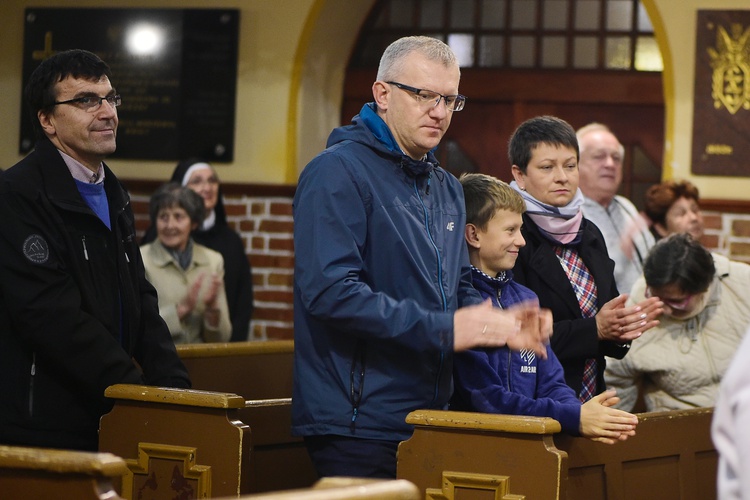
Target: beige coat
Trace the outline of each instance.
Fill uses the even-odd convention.
[[[171,255],[158,241],[140,247],[146,272],[146,277],[157,290],[160,314],[167,324],[175,343],[228,342],[231,335],[231,326],[224,286],[219,287],[217,302],[220,312],[219,328],[211,328],[204,320],[203,296],[211,274],[216,274],[224,279],[224,267],[222,255],[202,245],[193,243],[193,258],[187,270],[183,270]],[[195,308],[187,317],[180,321],[177,314],[177,305],[187,294],[190,287],[204,273],[206,277]]]
[[[616,389],[621,401],[618,407],[627,410],[632,409],[637,399],[640,384],[648,412],[714,406],[718,393],[720,382],[750,323],[750,265],[732,261],[721,255],[713,254],[717,274],[693,317],[679,320],[663,315],[658,326],[645,332],[642,337],[633,342],[630,352],[621,360],[608,359],[605,373],[606,387]],[[642,277],[633,285],[629,305],[645,299],[645,281]]]

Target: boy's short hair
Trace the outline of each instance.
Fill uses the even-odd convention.
[[[522,123],[514,132],[509,140],[508,155],[511,165],[515,165],[525,174],[532,155],[532,151],[540,144],[546,144],[552,146],[564,146],[575,150],[577,161],[579,157],[579,148],[576,133],[572,126],[564,120],[553,116],[538,116]]]
[[[525,212],[526,208],[525,203],[520,194],[503,181],[488,175],[476,173],[466,173],[461,175],[459,179],[463,188],[466,207],[466,222],[474,225],[481,230],[485,230],[489,222],[494,216],[497,211],[502,209],[521,214]]]

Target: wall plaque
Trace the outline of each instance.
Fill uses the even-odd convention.
[[[692,170],[693,174],[736,176],[749,176],[750,170],[746,162],[750,154],[750,10],[723,11],[719,10],[698,10],[697,22],[693,135],[692,148]]]
[[[112,69],[112,83],[122,98],[122,105],[118,108],[119,124],[116,153],[111,157],[134,159],[175,160],[192,156],[202,157],[215,162],[229,162],[233,161],[239,21],[239,11],[235,9],[147,9],[27,8],[25,14],[23,85],[41,61],[59,51],[75,48],[86,49],[99,55]],[[29,112],[23,103],[19,149],[23,155],[33,148],[34,136]]]

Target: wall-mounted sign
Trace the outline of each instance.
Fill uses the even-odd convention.
[[[692,165],[693,174],[740,176],[750,176],[747,160],[750,155],[750,10],[739,11],[699,10],[697,20]]]
[[[233,161],[239,22],[239,11],[235,9],[139,9],[27,8],[25,14],[23,85],[41,61],[59,51],[76,48],[85,49],[98,54],[112,69],[112,84],[122,97],[122,105],[118,108],[119,124],[116,153],[111,157],[134,159],[173,160],[194,156],[217,162]],[[21,124],[20,151],[23,155],[33,148],[34,138],[29,112],[24,103]]]

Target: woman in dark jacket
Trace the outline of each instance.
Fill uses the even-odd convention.
[[[225,274],[224,281],[232,327],[231,342],[248,340],[249,328],[253,310],[253,290],[251,266],[245,251],[245,246],[241,238],[227,223],[222,193],[217,174],[211,165],[202,160],[193,158],[180,162],[175,168],[171,180],[194,190],[203,197],[207,214],[202,226],[193,232],[192,237],[196,242],[220,253],[224,259]],[[149,227],[140,244],[149,243],[155,239],[155,228]]]
[[[581,211],[583,197],[578,187],[578,145],[574,129],[565,121],[555,117],[543,116],[526,121],[517,128],[509,142],[509,155],[515,180],[511,184],[524,198],[527,210],[523,217],[523,234],[527,245],[520,250],[513,272],[516,281],[528,287],[538,295],[540,307],[552,309],[554,324],[551,345],[564,369],[566,381],[583,402],[605,390],[604,377],[605,355],[621,359],[628,351],[630,342],[658,323],[655,319],[662,312],[660,300],[651,298],[631,307],[625,307],[627,296],[618,294],[613,275],[614,263],[609,257],[601,232],[594,224],[583,217]]]

